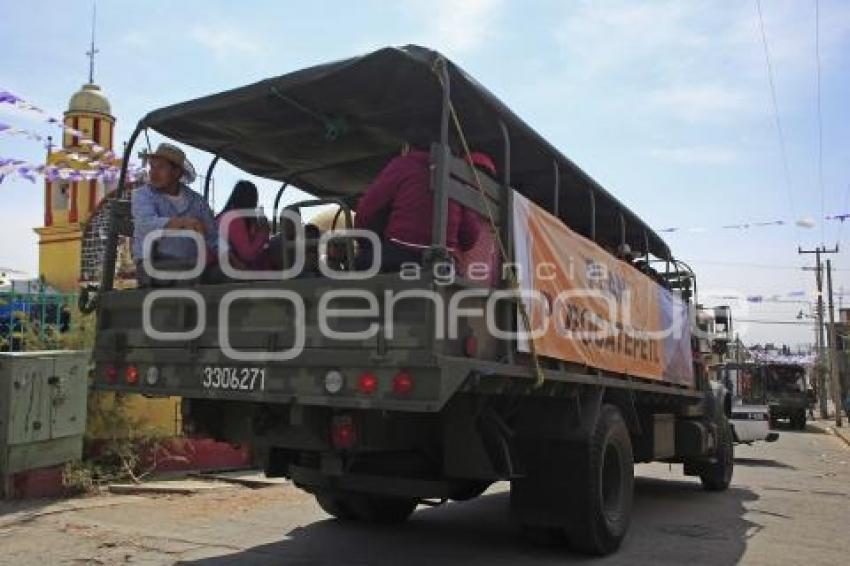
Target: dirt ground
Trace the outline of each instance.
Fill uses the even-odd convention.
[[[503,564],[561,564],[588,560],[564,547],[539,547],[521,537],[509,518],[507,484],[496,484],[483,496],[467,503],[451,503],[435,508],[420,507],[407,524],[390,528],[334,521],[320,510],[311,497],[289,485],[256,489],[224,484],[193,495],[142,496],[136,495],[108,495],[59,501],[7,502],[0,504],[0,563],[5,564],[257,564],[478,564],[492,566]],[[637,466],[636,496],[631,531],[619,553],[596,563],[629,564],[759,564],[830,565],[845,563],[850,552],[850,448],[839,439],[810,427],[806,432],[782,431],[778,443],[737,447],[735,477],[731,490],[717,494],[702,492],[697,480],[683,477],[681,467],[656,464]]]

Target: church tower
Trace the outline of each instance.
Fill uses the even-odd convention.
[[[39,273],[49,285],[64,292],[76,292],[80,278],[81,239],[87,222],[102,200],[114,187],[105,185],[103,179],[78,180],[64,179],[49,179],[45,176],[44,226],[34,229],[39,236]],[[72,95],[63,119],[65,126],[81,132],[83,137],[63,132],[61,148],[48,147],[46,165],[83,171],[96,169],[97,165],[120,166],[120,159],[112,158],[115,118],[111,112],[111,105],[101,89],[94,81],[94,57],[96,53],[93,28],[91,48],[87,53],[90,60],[88,82]]]

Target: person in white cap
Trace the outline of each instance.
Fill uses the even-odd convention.
[[[155,152],[148,154],[149,182],[133,191],[131,207],[134,226],[133,237],[133,256],[140,274],[140,281],[145,278],[143,266],[143,240],[151,231],[160,229],[191,230],[201,235],[206,243],[207,265],[215,261],[218,244],[218,232],[212,211],[202,196],[190,189],[183,181],[191,182],[195,173],[182,150],[168,143],[161,143]],[[162,237],[157,239],[153,249],[155,263],[181,262],[192,263],[197,260],[198,249],[194,241],[186,237]]]

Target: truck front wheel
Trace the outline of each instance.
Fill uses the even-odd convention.
[[[705,466],[699,475],[704,489],[708,491],[723,491],[730,485],[733,473],[734,463],[734,448],[732,436],[731,427],[724,419],[720,431],[719,446],[713,462]]]

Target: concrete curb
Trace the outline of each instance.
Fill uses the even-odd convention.
[[[178,480],[174,481],[152,481],[136,484],[109,484],[108,489],[110,493],[125,495],[189,495],[212,490],[231,489],[235,487],[234,485],[229,483],[200,480]]]
[[[833,427],[829,427],[829,433],[833,434],[839,438],[850,448],[850,431],[845,427],[838,429]]]
[[[838,428],[829,424],[821,422],[811,422],[812,426],[824,432],[832,435],[836,437],[849,447],[850,447],[850,430],[848,430],[849,422],[846,427]]]

